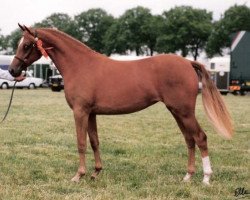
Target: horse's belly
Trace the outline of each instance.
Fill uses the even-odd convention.
[[[138,80],[134,80],[137,78],[132,78],[128,79],[123,78],[123,81],[118,80],[118,79],[110,84],[105,84],[101,87],[97,88],[95,96],[94,103],[93,111],[97,114],[124,114],[136,112],[146,108],[161,100],[160,99],[158,93],[158,92],[155,88],[155,84],[150,81],[144,81],[138,78]]]
[[[136,112],[144,109],[158,102],[158,100],[153,100],[149,101],[144,101],[138,102],[140,101],[134,102],[130,102],[132,101],[125,103],[125,102],[121,104],[117,102],[111,102],[107,104],[98,104],[93,107],[92,112],[96,114],[113,115],[122,114],[126,114]]]

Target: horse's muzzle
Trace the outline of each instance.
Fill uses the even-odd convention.
[[[13,77],[17,77],[21,75],[22,71],[22,67],[21,66],[16,68],[15,69],[10,66],[9,68],[9,72]]]

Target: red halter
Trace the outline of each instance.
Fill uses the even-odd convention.
[[[37,48],[38,48],[42,55],[46,58],[48,58],[48,54],[47,54],[46,50],[52,49],[54,47],[43,48],[43,44],[42,40],[37,37],[35,39]]]

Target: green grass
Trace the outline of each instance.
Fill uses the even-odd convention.
[[[16,90],[11,110],[7,119],[0,127],[0,199],[6,200],[53,199],[95,199],[99,200],[134,199],[208,199],[216,200],[227,199],[235,199],[234,190],[240,186],[250,191],[249,168],[250,96],[241,97],[229,95],[224,97],[235,121],[235,135],[232,141],[226,141],[216,134],[206,119],[201,102],[201,96],[198,97],[196,112],[201,125],[207,133],[211,160],[214,172],[210,187],[206,187],[201,184],[202,178],[202,170],[200,154],[197,150],[196,158],[197,172],[191,183],[183,183],[182,179],[186,173],[187,157],[187,151],[184,139],[171,115],[166,110],[163,104],[157,104],[143,111],[129,115],[117,116],[97,116],[101,152],[104,168],[96,181],[91,181],[90,176],[93,170],[94,162],[92,151],[89,144],[87,151],[87,174],[78,184],[70,182],[78,167],[78,158],[74,125],[72,112],[68,107],[64,97],[64,93],[53,93],[49,90],[44,89],[32,90]],[[9,98],[10,90],[0,90],[0,116],[4,114]]]

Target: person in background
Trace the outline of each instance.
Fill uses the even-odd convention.
[[[18,77],[14,77],[10,74],[8,70],[2,70],[0,67],[0,79],[5,79],[11,81],[18,81],[19,82],[25,79],[26,78],[22,75],[21,75]]]

